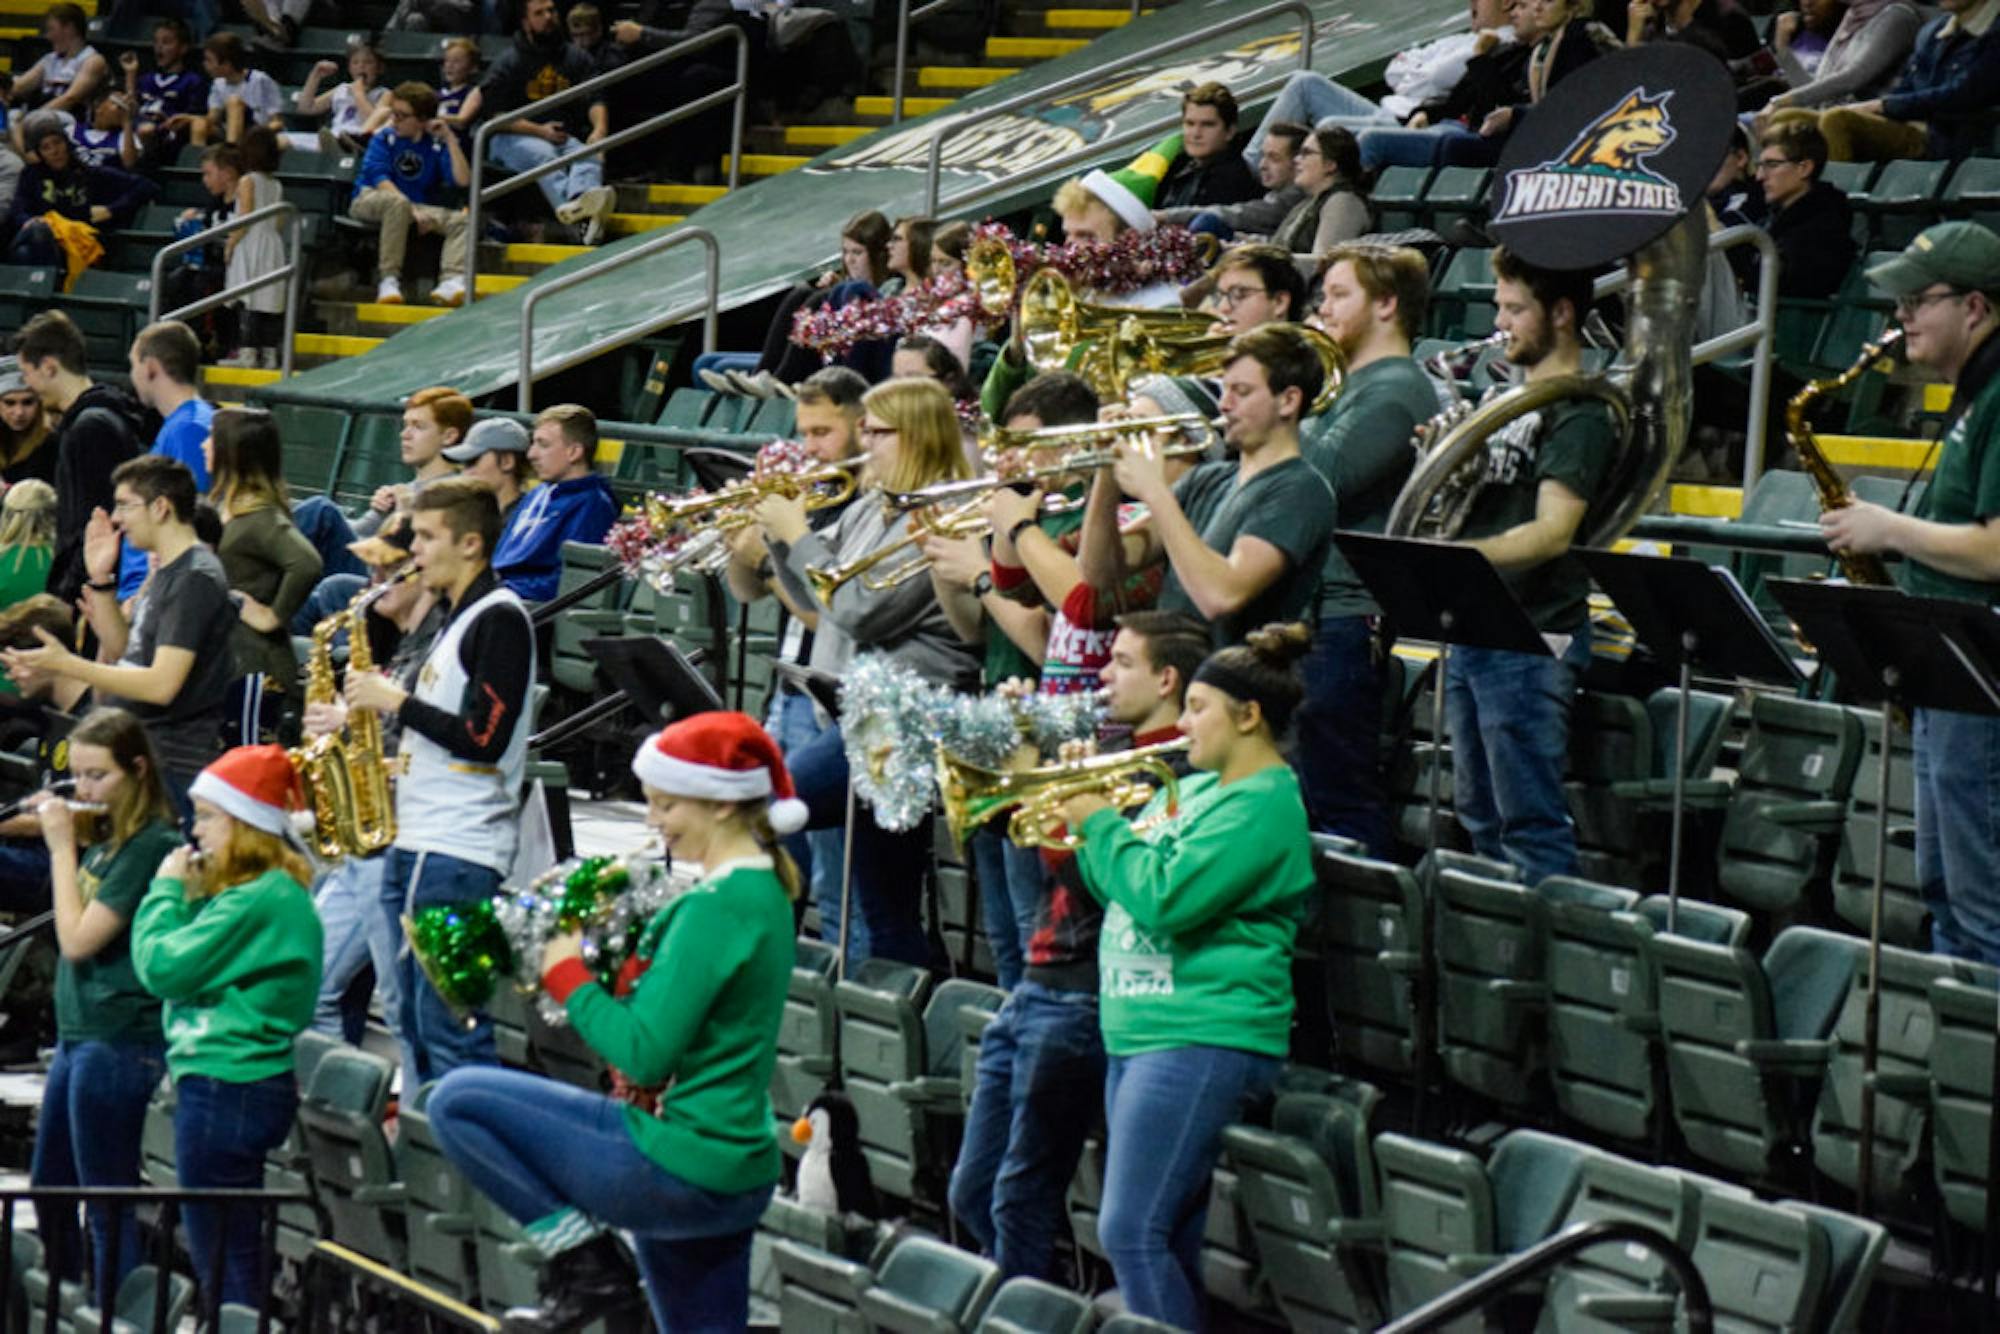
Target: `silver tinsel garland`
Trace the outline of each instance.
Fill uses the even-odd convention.
[[[494,914],[511,947],[514,985],[534,995],[538,1014],[550,1026],[567,1026],[566,1012],[540,988],[540,964],[547,942],[581,926],[583,960],[607,988],[637,948],[646,926],[661,909],[697,882],[699,867],[668,867],[652,849],[615,857],[571,858],[539,876],[524,888],[494,896]],[[623,889],[609,888],[621,872],[624,880]]]

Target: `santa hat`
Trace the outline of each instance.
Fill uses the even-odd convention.
[[[294,834],[291,813],[303,807],[303,788],[285,747],[277,745],[257,745],[232,748],[198,774],[188,791],[191,798],[206,801],[242,823],[270,834],[289,839]]]
[[[1178,132],[1169,136],[1119,170],[1107,173],[1101,169],[1093,170],[1082,179],[1082,186],[1135,230],[1146,232],[1154,230],[1155,224],[1151,211],[1157,190],[1175,157],[1182,151],[1183,137]]]
[[[754,719],[740,712],[710,711],[675,722],[641,745],[634,757],[632,770],[644,785],[678,796],[721,801],[744,801],[771,798],[768,814],[773,829],[780,834],[790,834],[805,827],[808,816],[806,805],[795,797],[791,779],[775,742]]]

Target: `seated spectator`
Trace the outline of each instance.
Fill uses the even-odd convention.
[[[1270,243],[1297,255],[1316,256],[1325,254],[1336,245],[1367,233],[1371,228],[1371,210],[1367,196],[1367,174],[1362,170],[1357,140],[1350,130],[1337,125],[1315,130],[1305,138],[1295,157],[1294,182],[1305,195],[1269,236]]]
[[[1226,85],[1211,81],[1191,89],[1182,99],[1181,152],[1171,160],[1155,192],[1157,208],[1205,207],[1240,203],[1258,198],[1262,191],[1253,172],[1233,143],[1239,118],[1238,102]]]
[[[1887,89],[1907,59],[1923,20],[1909,0],[1854,0],[1838,16],[1838,22],[1815,61],[1809,66],[1795,54],[1795,46],[1805,25],[1805,12],[1780,14],[1774,23],[1772,49],[1787,86],[1768,100],[1759,119],[1759,133],[1769,133],[1771,114],[1791,109],[1812,110],[1869,98]],[[1830,0],[1805,0],[1815,8],[1830,6]]]
[[[156,195],[158,188],[153,181],[118,168],[88,166],[77,157],[61,119],[39,111],[27,119],[24,129],[39,159],[23,171],[13,204],[11,223],[14,235],[8,262],[21,265],[66,265],[69,277],[65,289],[78,273],[101,255],[101,245],[81,252],[65,239],[69,234],[53,217],[105,230],[128,226],[141,207]]]
[[[237,350],[220,360],[223,365],[277,369],[280,365],[288,282],[271,281],[251,291],[230,306],[241,311]],[[233,217],[242,218],[283,201],[283,188],[276,176],[280,151],[276,133],[265,126],[251,127],[240,142],[240,172],[233,191]],[[280,271],[288,260],[278,218],[271,217],[230,232],[223,239],[226,288],[236,288]]]
[[[1306,277],[1290,251],[1274,244],[1246,243],[1232,247],[1218,261],[1207,284],[1213,293],[1217,317],[1216,332],[1237,335],[1271,322],[1296,322],[1308,315],[1308,297]]]
[[[75,621],[73,610],[46,593],[34,593],[0,609],[0,649],[33,648],[41,645],[35,630],[45,629],[63,643],[74,641]],[[21,699],[46,704],[60,712],[73,712],[87,689],[82,683],[25,670],[15,674],[0,668],[0,693],[10,697],[8,704]],[[13,865],[8,853],[0,850],[0,887],[7,883]],[[13,825],[0,821],[0,841],[17,836]],[[0,891],[0,910],[9,906]]]
[[[400,0],[383,28],[388,31],[422,31],[448,33],[504,32],[507,28],[502,0]]]
[[[891,274],[902,281],[905,290],[913,289],[928,280],[931,272],[930,259],[933,238],[937,225],[934,219],[911,216],[896,219],[888,247],[888,266]]]
[[[51,482],[55,475],[57,450],[52,446],[50,418],[39,395],[28,386],[15,358],[0,359],[0,482],[9,487],[32,478]]]
[[[751,98],[782,111],[803,111],[805,120],[835,109],[842,94],[859,86],[864,70],[846,25],[834,11],[784,5],[722,4],[712,0],[693,5],[682,28],[666,29],[628,20],[612,24],[612,36],[619,45],[647,50],[661,49],[731,23],[743,29],[750,41]],[[698,56],[690,66],[676,66],[675,75],[684,96],[692,96],[703,83],[714,83],[702,71],[721,73],[724,82],[733,77],[734,55],[726,45]]]
[[[215,414],[207,458],[213,474],[212,498],[224,525],[217,551],[232,590],[241,596],[233,639],[237,664],[244,674],[260,678],[286,701],[287,712],[297,712],[297,663],[288,626],[320,579],[322,562],[318,552],[293,524],[282,469],[280,432],[269,411],[226,407]],[[260,709],[249,715],[273,722],[274,712]]]
[[[199,394],[201,344],[191,327],[179,320],[156,322],[141,330],[127,353],[133,396],[162,420],[149,452],[175,459],[188,467],[194,477],[198,494],[206,495],[210,487],[205,448],[216,408]],[[127,600],[136,594],[148,570],[145,553],[126,546],[120,559],[119,600]]]
[[[1819,178],[1827,158],[1827,144],[1819,130],[1809,124],[1791,123],[1779,126],[1760,146],[1756,168],[1768,211],[1765,227],[1778,248],[1780,297],[1828,298],[1837,292],[1856,256],[1848,198],[1840,189]]]
[[[1832,161],[1876,161],[1897,158],[1959,158],[1982,150],[1986,142],[1995,87],[2000,85],[2000,34],[1993,30],[2000,6],[1995,0],[1943,0],[1942,13],[1920,29],[1899,78],[1884,96],[1826,107],[1818,112],[1788,110],[1773,114],[1772,125],[1782,124],[1786,117],[1816,115]]]
[[[1771,60],[1780,70],[1780,77],[1798,87],[1816,77],[1830,41],[1850,7],[1846,0],[1799,0],[1798,8],[1777,14],[1769,29],[1767,47]]]
[[[1050,204],[1062,222],[1064,241],[1110,242],[1129,230],[1149,232],[1157,228],[1152,212],[1161,164],[1172,159],[1175,135],[1117,171],[1093,170],[1083,177],[1065,182],[1055,193]],[[1180,290],[1172,283],[1159,283],[1114,297],[1117,304],[1156,308],[1178,304]],[[1086,287],[1076,294],[1086,300],[1103,299]]]
[[[1156,222],[1162,225],[1183,225],[1227,242],[1240,233],[1270,234],[1304,198],[1304,193],[1294,180],[1294,167],[1297,151],[1310,132],[1305,124],[1287,120],[1267,120],[1260,129],[1261,145],[1254,165],[1265,193],[1256,199],[1212,208],[1194,206],[1153,210]]]
[[[120,56],[126,91],[134,106],[134,130],[142,156],[161,161],[171,160],[187,140],[194,123],[204,115],[207,106],[208,78],[192,66],[193,37],[183,19],[160,18],[153,27],[154,70],[141,74],[139,55],[129,51]]]
[[[1730,0],[1631,0],[1627,7],[1626,45],[1669,40],[1696,46],[1726,63],[1749,57],[1761,47],[1754,23]]]
[[[608,38],[601,9],[587,1],[571,6],[565,19],[571,45],[587,59],[594,73],[602,73],[625,62],[624,54]]]
[[[444,43],[440,60],[440,75],[437,93],[437,113],[452,129],[462,149],[470,149],[475,126],[481,115],[482,97],[477,83],[481,60],[478,44],[466,38],[453,38]]]
[[[288,150],[357,153],[386,119],[380,106],[387,92],[379,87],[386,67],[379,51],[368,41],[350,39],[347,60],[348,79],[322,92],[322,83],[338,75],[340,66],[330,59],[316,62],[293,100],[297,111],[324,120],[317,133],[286,132],[283,143]]]
[[[966,366],[961,354],[938,337],[919,333],[905,336],[898,341],[891,359],[890,378],[931,378],[945,385],[955,401],[972,397],[972,391],[966,377]]]
[[[349,211],[355,219],[378,224],[378,303],[402,304],[401,277],[412,227],[422,234],[442,232],[444,240],[439,279],[431,294],[432,303],[457,307],[466,300],[467,212],[435,202],[447,186],[465,187],[471,172],[456,134],[438,112],[436,95],[426,84],[405,81],[387,95],[391,121],[371,137],[357,174]]]
[[[59,116],[65,127],[79,117],[108,77],[109,65],[87,41],[88,21],[81,7],[73,3],[51,4],[44,16],[40,30],[50,49],[28,70],[15,79],[9,101],[14,108],[43,110]],[[17,137],[14,146],[25,154],[33,145],[32,141]]]
[[[494,490],[504,525],[522,497],[527,481],[529,432],[511,418],[495,417],[476,421],[466,434],[463,443],[444,449],[440,457],[463,469],[463,475],[485,483]]]
[[[191,125],[193,141],[202,145],[214,140],[238,144],[249,127],[260,125],[282,127],[282,93],[275,81],[261,69],[249,68],[249,50],[239,35],[220,31],[203,42],[203,68],[209,80],[206,116]]]
[[[597,143],[609,133],[608,109],[601,97],[584,105],[572,101],[537,122],[511,115],[536,100],[560,93],[594,76],[587,58],[564,40],[553,0],[524,0],[520,12],[520,25],[512,43],[493,64],[480,88],[486,111],[504,123],[490,140],[494,163],[515,172],[528,172],[574,149],[578,142]],[[597,245],[603,238],[606,222],[615,207],[615,191],[604,185],[602,157],[593,153],[538,178],[536,183],[562,225],[582,224],[582,244]]]
[[[98,98],[91,107],[88,118],[75,121],[68,129],[74,155],[87,166],[118,167],[128,171],[138,170],[140,155],[139,147],[133,131],[130,102],[122,93],[110,92]]]
[[[48,482],[32,479],[8,487],[0,501],[0,609],[10,608],[45,591],[52,559],[55,531],[56,497],[54,489]],[[0,680],[0,691],[15,693],[10,683]]]
[[[500,581],[526,602],[544,602],[557,595],[563,542],[600,543],[618,517],[619,505],[607,481],[593,469],[598,437],[596,419],[588,409],[574,404],[558,404],[537,415],[526,456],[540,483],[519,505],[501,533],[494,551],[493,568]]]

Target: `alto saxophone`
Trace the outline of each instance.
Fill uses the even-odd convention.
[[[313,814],[313,850],[324,860],[371,855],[390,846],[396,835],[392,785],[393,766],[383,750],[381,720],[372,710],[354,710],[343,730],[320,736],[289,752]],[[374,666],[365,628],[365,613],[372,604],[397,585],[415,576],[414,569],[358,594],[348,606],[315,624],[306,672],[305,704],[332,703],[336,697],[331,645],[344,628],[348,633],[350,671],[371,671]]]
[[[1822,512],[1844,508],[1852,502],[1851,490],[1820,448],[1806,417],[1809,408],[1817,399],[1848,386],[1886,353],[1892,353],[1904,335],[1901,329],[1891,327],[1876,341],[1865,346],[1851,366],[1836,376],[1810,382],[1789,400],[1784,416],[1788,440],[1799,457],[1802,468],[1817,489]],[[1845,577],[1853,584],[1885,586],[1893,582],[1882,559],[1876,554],[1841,551],[1833,553]]]

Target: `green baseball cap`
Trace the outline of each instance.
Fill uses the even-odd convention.
[[[1981,225],[1967,221],[1950,221],[1932,226],[1918,235],[1898,256],[1865,271],[1869,282],[1892,298],[1911,296],[1932,285],[1942,283],[1961,290],[2000,291],[2000,235]]]

